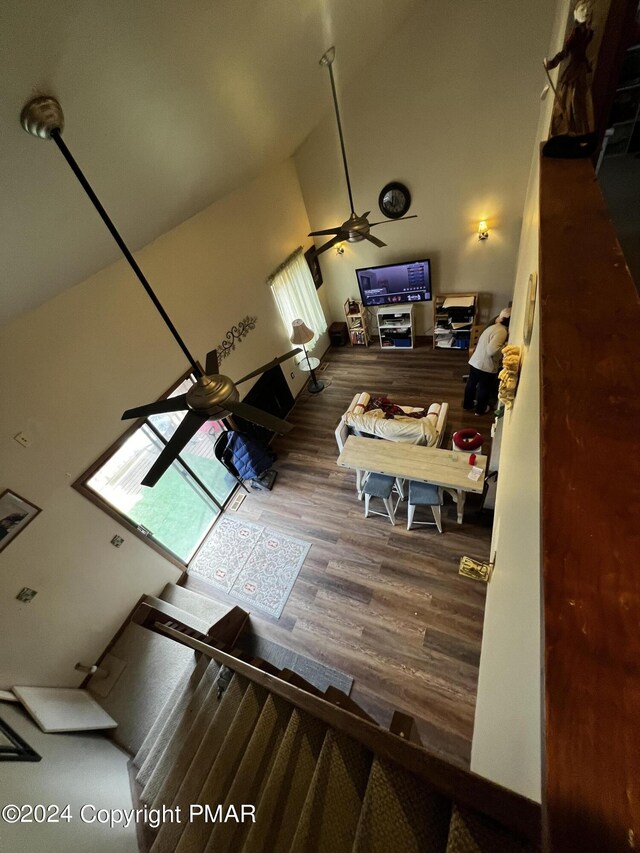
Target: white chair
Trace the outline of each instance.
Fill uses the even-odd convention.
[[[410,530],[413,525],[431,525],[435,524],[439,532],[443,533],[441,518],[442,490],[434,484],[415,481],[409,481],[409,491],[407,515],[407,529]],[[434,518],[434,522],[420,521],[414,521],[414,515],[416,506],[430,506]]]

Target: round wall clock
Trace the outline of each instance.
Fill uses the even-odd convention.
[[[398,182],[391,182],[386,185],[380,193],[378,202],[380,210],[386,217],[394,219],[403,217],[409,210],[411,203],[411,196],[409,191],[406,186]]]

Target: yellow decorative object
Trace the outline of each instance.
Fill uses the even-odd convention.
[[[499,375],[500,384],[498,394],[500,400],[508,409],[512,406],[516,391],[518,382],[521,363],[521,347],[513,345],[506,345],[503,349],[503,365]]]

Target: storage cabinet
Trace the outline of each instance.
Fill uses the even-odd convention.
[[[397,308],[384,308],[378,310],[377,317],[380,345],[382,349],[397,348],[413,348],[414,344],[413,312],[414,306],[410,305],[401,310]]]
[[[367,314],[361,302],[354,300],[347,300],[344,304],[344,308],[345,316],[349,338],[352,346],[368,346],[370,340],[367,321]]]
[[[436,295],[433,302],[434,310],[434,317],[433,348],[452,348],[468,350],[473,328],[478,325],[478,293],[444,293]]]

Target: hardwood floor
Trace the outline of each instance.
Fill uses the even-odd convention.
[[[413,350],[381,351],[375,342],[370,348],[334,348],[326,353],[327,368],[319,375],[328,385],[320,395],[303,392],[288,418],[297,428],[275,441],[278,476],[272,492],[251,492],[237,514],[313,543],[280,620],[251,615],[256,632],[280,644],[354,676],[352,698],[381,723],[388,726],[395,708],[415,716],[424,745],[467,767],[470,753],[486,586],[457,575],[459,557],[464,554],[483,560],[489,557],[492,515],[478,512],[478,497],[468,496],[463,525],[456,525],[455,507],[448,497],[443,510],[443,535],[430,526],[406,531],[406,509],[401,505],[396,527],[378,515],[365,520],[363,506],[355,496],[355,473],[338,467],[334,428],[355,393],[364,390],[389,397],[395,402],[419,406],[446,400],[451,406],[443,446],[449,446],[453,430],[472,425],[488,436],[491,418],[477,418],[461,409],[466,356],[461,351],[433,351],[426,338]],[[206,593],[202,582],[188,576],[187,586]],[[483,452],[488,452],[491,442],[485,441]]]

